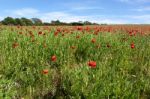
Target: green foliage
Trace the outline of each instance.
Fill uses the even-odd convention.
[[[33,24],[38,26],[42,25],[42,21],[40,19],[36,18],[32,18],[31,21],[32,19]]]
[[[27,24],[21,19],[17,18],[15,19],[16,23],[15,25],[18,25],[23,26]]]
[[[24,18],[18,19],[20,18],[13,19],[15,18],[8,17],[6,18],[2,21],[2,24],[7,25],[16,25],[25,26],[29,26],[33,25],[32,21],[30,19]]]
[[[72,26],[83,26],[85,24],[78,22],[74,22],[70,23]]]
[[[33,25],[32,21],[29,19],[25,18],[21,18],[21,19],[24,24],[24,25],[29,26]]]
[[[28,99],[47,99],[51,98],[56,99],[73,99],[116,99],[150,99],[150,49],[150,35],[143,35],[137,34],[136,36],[130,37],[128,34],[117,31],[116,34],[112,33],[105,32],[101,32],[97,35],[92,34],[94,30],[89,32],[85,31],[79,31],[75,30],[67,33],[62,37],[62,31],[56,36],[54,34],[55,30],[60,29],[60,27],[57,28],[53,27],[47,27],[45,30],[45,27],[21,27],[21,28],[5,26],[1,26],[0,33],[1,40],[0,45],[0,99],[19,99],[23,98]],[[89,60],[93,60],[96,61],[96,68],[90,68],[88,65]],[[67,31],[74,29],[74,27],[61,27],[61,30],[69,29]],[[51,60],[51,56],[56,55],[57,59],[55,62]],[[48,74],[42,74],[43,69],[48,69]],[[134,40],[135,47],[133,50],[130,45]],[[45,35],[41,34],[39,36],[38,32],[42,30]],[[90,42],[92,38],[96,39],[95,43]],[[14,42],[19,44],[15,47],[13,47]],[[127,38],[127,41],[122,41],[122,38]],[[105,46],[109,43],[112,46],[110,47]],[[80,34],[80,39],[75,37]],[[32,35],[27,31],[32,31]],[[95,47],[100,44],[99,48]],[[71,46],[75,46],[75,48],[71,48]],[[19,34],[20,31],[23,34]],[[18,22],[20,22],[17,18]]]
[[[16,24],[15,20],[11,17],[6,17],[2,22],[2,24],[7,25],[15,25]]]
[[[76,26],[91,25],[100,25],[98,23],[94,23],[87,21],[81,22],[83,21],[75,22],[69,22],[71,23],[62,22],[58,20],[52,20],[51,23],[45,22],[43,23],[41,19],[37,18],[33,18],[29,19],[24,17],[22,18],[15,18],[15,19],[11,17],[6,17],[2,22],[3,25],[13,25],[28,26],[33,26],[31,25],[40,26],[44,26],[42,25],[47,26],[64,25],[69,26],[67,25]]]

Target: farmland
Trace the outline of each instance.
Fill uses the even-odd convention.
[[[108,25],[106,26],[39,26],[0,26],[0,99],[59,99],[118,99],[150,99],[150,25]]]

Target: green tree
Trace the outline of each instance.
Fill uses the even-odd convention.
[[[24,21],[18,18],[16,18],[15,21],[16,21],[16,25],[24,26],[25,24],[25,22],[22,22]]]
[[[88,21],[84,21],[84,23],[82,24],[87,25],[92,25],[92,23]]]
[[[62,23],[58,20],[54,21],[53,19],[51,22],[52,25],[60,25]]]
[[[44,22],[43,25],[46,26],[50,26],[51,24],[47,22]]]
[[[2,22],[2,24],[7,25],[15,25],[16,23],[16,21],[11,17],[6,17]]]
[[[43,25],[42,20],[37,18],[33,18],[31,19],[33,23],[33,24],[39,26],[39,25]]]
[[[84,24],[80,22],[73,22],[71,23],[70,24],[70,25],[75,26],[83,26]]]
[[[62,22],[58,20],[54,21],[53,19],[51,22],[51,25],[70,25],[68,23]]]
[[[2,25],[2,21],[0,21],[0,25]]]
[[[29,26],[33,25],[33,24],[31,20],[23,17],[24,18],[21,18],[22,21],[24,25]]]

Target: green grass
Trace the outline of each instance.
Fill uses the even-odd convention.
[[[40,99],[45,98],[52,99],[73,99],[128,99],[150,99],[150,35],[144,35],[142,36],[139,34],[135,36],[131,37],[124,31],[119,31],[115,33],[101,32],[97,35],[93,35],[93,30],[90,31],[90,33],[86,32],[83,34],[82,32],[74,30],[72,34],[69,32],[65,33],[65,37],[58,33],[58,36],[54,36],[55,27],[48,27],[52,30],[50,31],[41,27],[37,27],[38,29],[34,29],[31,27],[25,27],[21,30],[16,27],[11,27],[1,26],[0,31],[0,97],[2,99],[18,99],[22,98],[29,99]],[[87,63],[91,60],[96,61],[97,65],[96,68],[90,68]],[[35,36],[35,41],[31,43],[31,38],[27,31],[32,31]],[[48,69],[49,71],[47,75],[42,74],[42,69]],[[52,62],[51,58],[55,54],[57,58],[57,62]],[[14,42],[16,42],[20,45],[15,48],[11,47]],[[38,35],[38,31],[43,31],[47,35]],[[133,49],[129,46],[133,41],[136,47]],[[90,42],[92,38],[96,39],[95,43]],[[109,43],[111,47],[109,49],[106,45]],[[19,30],[23,32],[23,34],[18,34]],[[64,28],[71,29],[71,27],[61,27]],[[122,38],[126,38],[126,41],[122,41]],[[75,46],[75,49],[72,49],[71,46]],[[100,48],[95,47],[100,44]],[[27,32],[28,36],[24,36]],[[80,38],[76,38],[79,34]],[[14,28],[13,32],[11,28]],[[45,43],[46,47],[43,47]]]

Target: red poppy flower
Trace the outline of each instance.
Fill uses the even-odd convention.
[[[131,36],[134,34],[130,31],[129,34]]]
[[[93,43],[97,42],[96,41],[96,39],[94,38],[90,41]]]
[[[77,27],[77,30],[81,31],[83,28],[81,27]]]
[[[20,26],[17,26],[17,28],[20,28]]]
[[[38,32],[38,35],[41,35],[42,33],[42,31]]]
[[[94,61],[89,61],[88,64],[91,68],[96,68],[96,62]]]
[[[75,46],[71,46],[72,49],[75,49]]]
[[[54,54],[51,58],[51,61],[55,62],[57,59],[57,58]]]
[[[41,72],[44,74],[48,74],[48,69],[45,69]]]
[[[134,43],[130,43],[132,44],[130,45],[133,50],[135,48],[135,44]]]
[[[24,34],[21,32],[19,32],[19,34]]]
[[[12,47],[15,48],[19,46],[19,44],[15,42],[15,43],[12,44]]]
[[[80,36],[76,36],[76,38],[80,38]]]
[[[107,48],[110,48],[111,47],[110,44],[107,44]]]
[[[57,36],[58,34],[57,30],[55,33],[54,31],[54,36]]]
[[[62,33],[62,37],[63,36],[66,34]]]
[[[96,31],[95,30],[94,35],[98,35],[98,32]]]
[[[46,34],[47,33],[43,33],[44,37]]]

